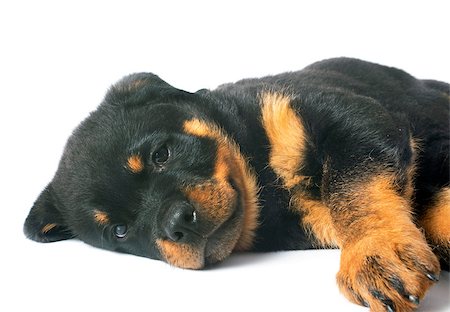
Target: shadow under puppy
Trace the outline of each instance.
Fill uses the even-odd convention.
[[[40,242],[51,242],[76,237],[94,246],[161,260],[182,268],[197,269],[223,260],[233,251],[264,251],[321,248],[341,248],[341,265],[336,279],[343,294],[353,302],[370,307],[372,311],[410,311],[416,308],[430,286],[439,279],[440,265],[448,270],[450,245],[449,130],[449,85],[443,82],[416,79],[400,70],[354,59],[340,58],[318,62],[299,71],[223,85],[214,90],[201,90],[193,94],[177,89],[150,73],[133,74],[122,79],[109,90],[100,106],[81,123],[69,139],[54,178],[43,191],[32,208],[24,226],[26,236]]]

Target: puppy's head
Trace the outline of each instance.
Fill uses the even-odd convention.
[[[76,237],[94,246],[162,260],[179,267],[197,269],[224,259],[235,249],[245,249],[250,248],[257,223],[256,184],[255,179],[237,145],[213,120],[208,98],[176,89],[152,74],[134,74],[123,79],[110,89],[104,101],[75,131],[68,141],[57,172],[52,180],[37,199],[25,222],[24,232],[30,238],[44,243]]]

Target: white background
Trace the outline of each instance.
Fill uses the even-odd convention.
[[[300,69],[312,62],[328,57],[351,56],[402,68],[419,78],[433,78],[450,82],[449,15],[450,1],[282,1],[141,1],[23,1],[17,0],[0,2],[0,106],[1,223],[0,311],[175,311],[258,311],[367,311],[347,302],[335,287],[335,275],[339,266],[339,251],[307,251],[236,255],[214,269],[198,271],[176,269],[157,261],[95,249],[75,240],[45,245],[26,240],[22,233],[22,224],[34,200],[53,175],[66,140],[75,126],[99,104],[108,87],[123,75],[138,71],[152,71],[176,87],[192,91],[239,79]],[[449,276],[447,272],[425,298],[420,311],[449,311]]]

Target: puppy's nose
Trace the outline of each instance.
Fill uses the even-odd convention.
[[[182,201],[176,202],[170,206],[164,228],[165,233],[169,239],[175,242],[181,241],[185,239],[192,233],[195,231],[197,224],[197,215],[195,210],[193,206],[187,202]]]

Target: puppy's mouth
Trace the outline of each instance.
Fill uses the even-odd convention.
[[[242,232],[243,222],[243,208],[239,204],[240,201],[236,201],[236,206],[231,216],[224,222],[208,237],[205,249],[205,257],[206,265],[214,264],[223,260],[228,257],[235,248]]]

